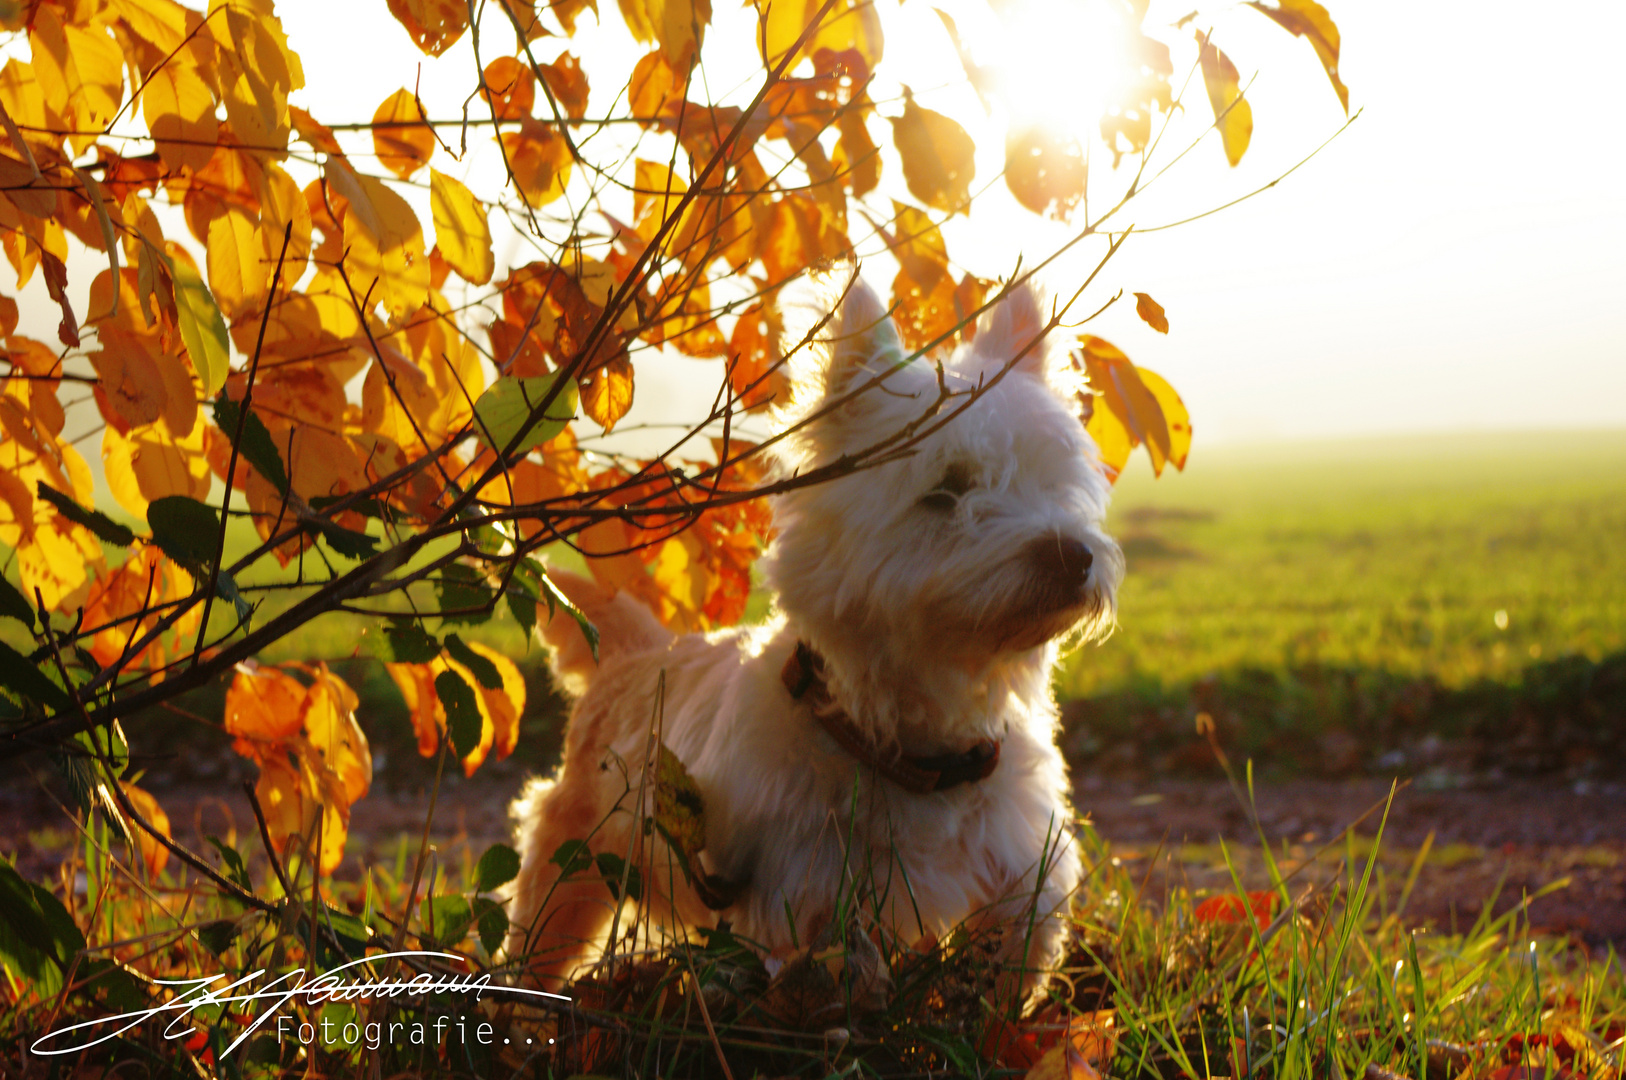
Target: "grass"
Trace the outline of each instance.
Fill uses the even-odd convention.
[[[1626,531],[1626,432],[1460,436],[1196,451],[1187,472],[1154,480],[1140,461],[1120,483],[1109,523],[1129,558],[1116,633],[1105,644],[1075,652],[1057,681],[1061,697],[1086,702],[1072,713],[1084,721],[1077,748],[1086,757],[1103,745],[1141,740],[1153,758],[1192,740],[1194,714],[1209,711],[1241,751],[1306,764],[1329,757],[1321,737],[1338,730],[1372,750],[1368,765],[1407,733],[1493,741],[1515,737],[1533,713],[1547,735],[1556,720],[1605,731],[1612,742],[1583,747],[1578,758],[1608,764],[1606,752],[1626,734]],[[1565,740],[1553,738],[1554,766],[1564,765]]]
[[[1430,1077],[1506,1080],[1519,1075],[1619,1080],[1626,1032],[1626,982],[1615,954],[1592,955],[1529,934],[1521,905],[1494,917],[1489,906],[1457,934],[1409,931],[1404,905],[1426,851],[1398,864],[1383,851],[1383,804],[1361,824],[1315,852],[1281,855],[1262,834],[1257,847],[1217,852],[1235,871],[1233,888],[1206,895],[1177,889],[1151,901],[1142,876],[1086,825],[1079,836],[1092,872],[1071,907],[1072,950],[1042,999],[1019,1018],[999,1008],[997,942],[972,929],[906,943],[877,930],[865,911],[863,882],[855,883],[841,927],[791,953],[764,958],[722,928],[684,944],[628,938],[598,969],[568,987],[570,1003],[532,1003],[499,994],[347,1002],[288,1001],[283,1039],[269,1023],[227,1057],[226,1048],[249,1028],[259,1006],[225,1003],[197,1008],[167,1041],[162,1019],[146,1021],[64,1064],[157,1077],[393,1076],[996,1077]],[[150,884],[131,868],[105,825],[92,821],[65,868],[67,909],[88,940],[51,980],[0,978],[1,1072],[44,1077],[51,1061],[22,1054],[45,1031],[150,1007],[174,996],[147,980],[222,974],[264,986],[278,975],[370,956],[379,975],[399,932],[408,948],[453,948],[469,958],[450,967],[413,960],[398,977],[470,978],[501,973],[473,926],[432,931],[425,923],[476,904],[490,883],[467,846],[432,855],[423,879],[434,905],[409,903],[418,843],[370,866],[361,882],[324,881],[318,894],[297,857],[284,868],[290,888],[251,850],[244,875],[272,910],[251,911],[174,868]],[[1268,888],[1244,894],[1239,864],[1245,857],[1266,868]],[[302,1045],[291,1032],[328,1019],[335,1035]],[[407,1031],[440,1018],[447,1033],[414,1045]],[[400,1034],[366,1045],[368,1021]],[[449,1034],[489,1025],[489,1044]]]

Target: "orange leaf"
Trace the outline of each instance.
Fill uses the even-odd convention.
[[[1341,37],[1337,27],[1324,7],[1313,0],[1278,0],[1278,6],[1272,7],[1255,0],[1249,0],[1249,5],[1271,18],[1294,35],[1305,37],[1312,45],[1347,115],[1349,109],[1347,88],[1342,82],[1338,71]]]
[[[562,52],[552,64],[540,64],[539,69],[548,89],[564,114],[573,119],[581,119],[585,114],[590,90],[587,77],[576,57],[568,52]]]
[[[641,43],[658,42],[662,52],[675,67],[685,67],[702,44],[706,27],[711,18],[711,0],[618,0],[618,6],[633,37]]]
[[[169,604],[186,598],[194,588],[192,576],[162,556],[156,548],[148,546],[131,555],[121,566],[109,573],[98,573],[87,594],[84,607],[84,626],[93,633],[89,651],[102,666],[110,666],[122,657],[131,642],[153,630]],[[168,632],[125,661],[130,669],[163,667],[170,658],[191,646],[193,633],[202,615],[197,607],[177,621]],[[149,612],[132,624],[127,617]]]
[[[271,665],[240,664],[226,695],[224,721],[227,732],[238,738],[235,747],[240,754],[259,761],[265,750],[255,744],[278,744],[293,737],[300,731],[307,690],[304,684]]]
[[[1152,328],[1160,333],[1166,334],[1170,331],[1164,308],[1148,294],[1143,292],[1135,292],[1137,315]]]
[[[460,0],[387,0],[390,11],[406,30],[420,50],[431,56],[439,56],[461,38],[468,26],[468,5]]]
[[[133,808],[138,812],[145,821],[165,837],[170,837],[170,821],[160,805],[151,794],[132,783],[120,781],[120,785]],[[157,881],[169,858],[169,849],[133,821],[130,828],[149,881]]]
[[[969,186],[975,172],[974,161],[975,144],[958,123],[946,116],[917,105],[906,87],[904,112],[901,117],[892,119],[894,142],[902,160],[905,180],[910,193],[929,206],[947,212],[969,213]]]
[[[526,118],[517,132],[503,132],[501,139],[514,180],[522,196],[531,207],[538,208],[561,197],[570,178],[572,163],[570,149],[564,138],[551,128]]]
[[[532,115],[536,91],[536,79],[530,67],[513,57],[503,56],[492,61],[485,67],[480,94],[491,106],[497,120],[516,120]]]
[[[621,352],[580,381],[580,399],[584,413],[608,433],[632,406],[634,391],[633,366],[626,354]]]
[[[1019,202],[1030,211],[1065,221],[1072,209],[1084,195],[1087,181],[1087,164],[1076,139],[1056,135],[1037,127],[1009,136],[1006,143],[1006,184]]]
[[[380,162],[405,181],[429,161],[435,147],[435,136],[427,124],[421,107],[413,94],[403,88],[386,98],[374,113],[372,134],[374,148]]]
[[[1251,106],[1241,94],[1238,72],[1231,60],[1201,33],[1196,36],[1200,47],[1200,60],[1207,92],[1229,163],[1234,166],[1239,163],[1249,145],[1253,127]]]
[[[662,52],[656,50],[641,57],[634,67],[629,83],[628,92],[632,113],[645,127],[652,126],[656,119],[675,111],[683,96],[678,77]]]

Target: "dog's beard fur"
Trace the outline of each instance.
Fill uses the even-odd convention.
[[[938,934],[967,917],[1038,915],[1026,960],[1029,969],[1058,960],[1067,898],[1080,879],[1064,765],[1053,743],[1056,711],[1048,685],[1060,641],[1097,637],[1111,628],[1123,555],[1101,529],[1109,490],[1079,416],[1078,382],[1061,347],[1040,338],[1046,313],[1035,290],[1018,288],[981,322],[974,342],[938,366],[906,357],[880,300],[848,274],[816,286],[787,312],[788,376],[774,420],[785,436],[775,444],[779,476],[792,476],[864,451],[889,435],[965,408],[899,456],[831,482],[786,492],[773,505],[778,535],[762,565],[779,607],[766,626],[673,640],[635,602],[578,580],[565,586],[604,631],[602,664],[594,669],[561,617],[548,627],[563,675],[590,684],[575,712],[558,782],[533,785],[515,808],[525,864],[514,891],[512,953],[529,953],[533,978],[566,976],[609,920],[603,884],[561,885],[549,860],[562,842],[577,838],[619,855],[637,841],[628,824],[641,816],[628,784],[607,780],[606,760],[643,761],[655,683],[665,673],[664,739],[692,773],[706,798],[708,867],[749,887],[724,917],[767,948],[810,940],[858,863],[909,875],[874,917]],[[778,681],[780,667],[799,640],[821,654],[830,695],[879,751],[923,755],[957,751],[980,739],[1003,740],[1004,756],[993,775],[979,783],[925,796],[907,793],[857,767]],[[681,887],[649,898],[669,926],[715,918]],[[875,375],[882,383],[852,394]]]

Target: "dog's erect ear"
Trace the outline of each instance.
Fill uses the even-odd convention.
[[[788,393],[776,411],[786,418],[810,413],[818,404],[845,391],[858,373],[881,374],[900,363],[905,354],[898,332],[879,296],[857,276],[857,267],[849,264],[809,276],[806,283],[787,289],[781,300],[782,322],[781,349],[786,358]]]
[[[1051,317],[1051,301],[1045,291],[1030,279],[1012,286],[1004,297],[993,301],[991,307],[980,318],[974,344],[974,350],[984,371],[1006,365],[1020,352],[1015,370],[1027,371],[1055,384],[1061,374],[1057,365],[1065,365],[1065,358],[1057,358],[1059,334],[1054,332],[1042,337]]]

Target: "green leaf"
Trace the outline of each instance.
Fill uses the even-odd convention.
[[[242,425],[241,441],[237,444],[240,454],[281,494],[288,494],[288,480],[281,456],[268,430],[251,405],[245,417],[241,417],[240,404],[221,394],[214,401],[214,417],[218,427],[229,439],[236,434],[240,420]]]
[[[53,505],[64,517],[90,531],[100,539],[115,546],[128,547],[136,541],[135,534],[128,528],[115,522],[99,511],[83,507],[69,496],[40,481],[37,485],[37,494]]]
[[[523,378],[507,376],[497,379],[475,403],[476,427],[481,441],[500,453],[525,429],[525,433],[513,450],[515,455],[522,455],[556,436],[574,416],[579,402],[579,391],[575,380],[568,377],[549,407],[545,417],[539,415],[535,423],[525,427],[552,389],[560,373],[554,372],[547,375]]]
[[[226,324],[210,291],[195,268],[179,260],[167,259],[173,284],[179,325],[183,341],[195,369],[202,380],[205,394],[212,395],[221,389],[229,373],[230,345]]]
[[[556,607],[563,608],[575,621],[588,644],[595,662],[599,659],[599,632],[587,617],[551,580],[544,571],[540,571],[540,583],[549,605],[550,616]]]
[[[246,627],[250,623],[254,608],[240,592],[233,576],[222,567],[216,574],[216,592],[218,596],[232,604],[241,623]]]
[[[436,693],[446,713],[448,731],[454,752],[459,759],[465,757],[479,746],[482,733],[483,721],[477,705],[474,691],[460,675],[453,671],[444,671],[437,675],[435,681]]]
[[[375,555],[379,539],[358,531],[349,529],[330,523],[319,523],[318,528],[322,537],[335,552],[344,557],[359,560]]]
[[[391,620],[383,624],[382,634],[373,636],[373,652],[388,662],[420,664],[431,662],[439,656],[442,650],[439,642],[418,624],[404,620]]]
[[[493,845],[484,852],[476,866],[477,892],[490,892],[511,881],[518,875],[521,864],[520,856],[512,847],[499,843]]]
[[[635,901],[641,899],[642,890],[641,873],[637,867],[628,867],[621,856],[608,852],[602,852],[597,855],[595,861],[600,874],[613,897],[617,900],[621,899],[621,886],[625,874],[627,895]]]
[[[465,936],[474,917],[468,900],[460,895],[445,895],[425,898],[420,905],[420,915],[424,935],[443,944],[455,944]]]
[[[239,932],[237,924],[234,920],[222,919],[199,926],[196,932],[199,939],[209,951],[218,957],[226,951]],[[211,842],[215,838],[210,837]]]
[[[502,675],[490,659],[474,652],[456,633],[446,635],[445,648],[450,656],[465,667],[474,675],[481,686],[487,689],[501,689],[503,685]]]
[[[77,952],[85,949],[85,941],[69,913],[49,890],[24,880],[9,860],[0,859],[0,960],[9,968],[37,987],[42,997],[48,998],[61,990],[63,974]]]
[[[503,907],[495,901],[481,896],[474,901],[472,908],[480,940],[488,954],[495,954],[502,945],[507,935],[509,927],[509,918]]]
[[[593,866],[593,857],[585,840],[573,839],[562,842],[548,861],[561,867],[561,876],[567,877]]]
[[[36,622],[36,614],[34,608],[23,596],[19,590],[3,577],[0,577],[0,616],[9,616],[22,622],[32,631]]]
[[[63,689],[48,677],[26,657],[0,641],[0,685],[23,700],[31,700],[55,712],[66,712],[71,706],[70,699]]]
[[[493,599],[493,591],[482,573],[474,568],[460,563],[454,563],[444,568],[436,585],[442,613],[449,611],[464,613],[442,617],[454,622],[479,623],[491,618],[489,610],[483,612],[475,610],[490,605]]]
[[[143,985],[135,976],[106,957],[92,957],[84,960],[75,974],[75,981],[84,983],[82,992],[93,997],[115,1014],[124,1014],[142,1010],[148,1001]]]
[[[160,498],[151,502],[148,508],[147,517],[154,543],[174,561],[188,567],[202,568],[212,562],[219,536],[219,521],[213,509],[187,496],[175,495]]]
[[[111,724],[76,733],[73,740],[83,751],[85,760],[99,763],[104,757],[114,778],[122,776],[128,767],[129,759],[128,745],[119,721],[115,720]]]
[[[252,895],[253,885],[242,856],[232,847],[213,835],[206,835],[205,839],[214,847],[221,856],[223,865],[226,870],[226,876]],[[213,949],[217,954],[220,949]]]

